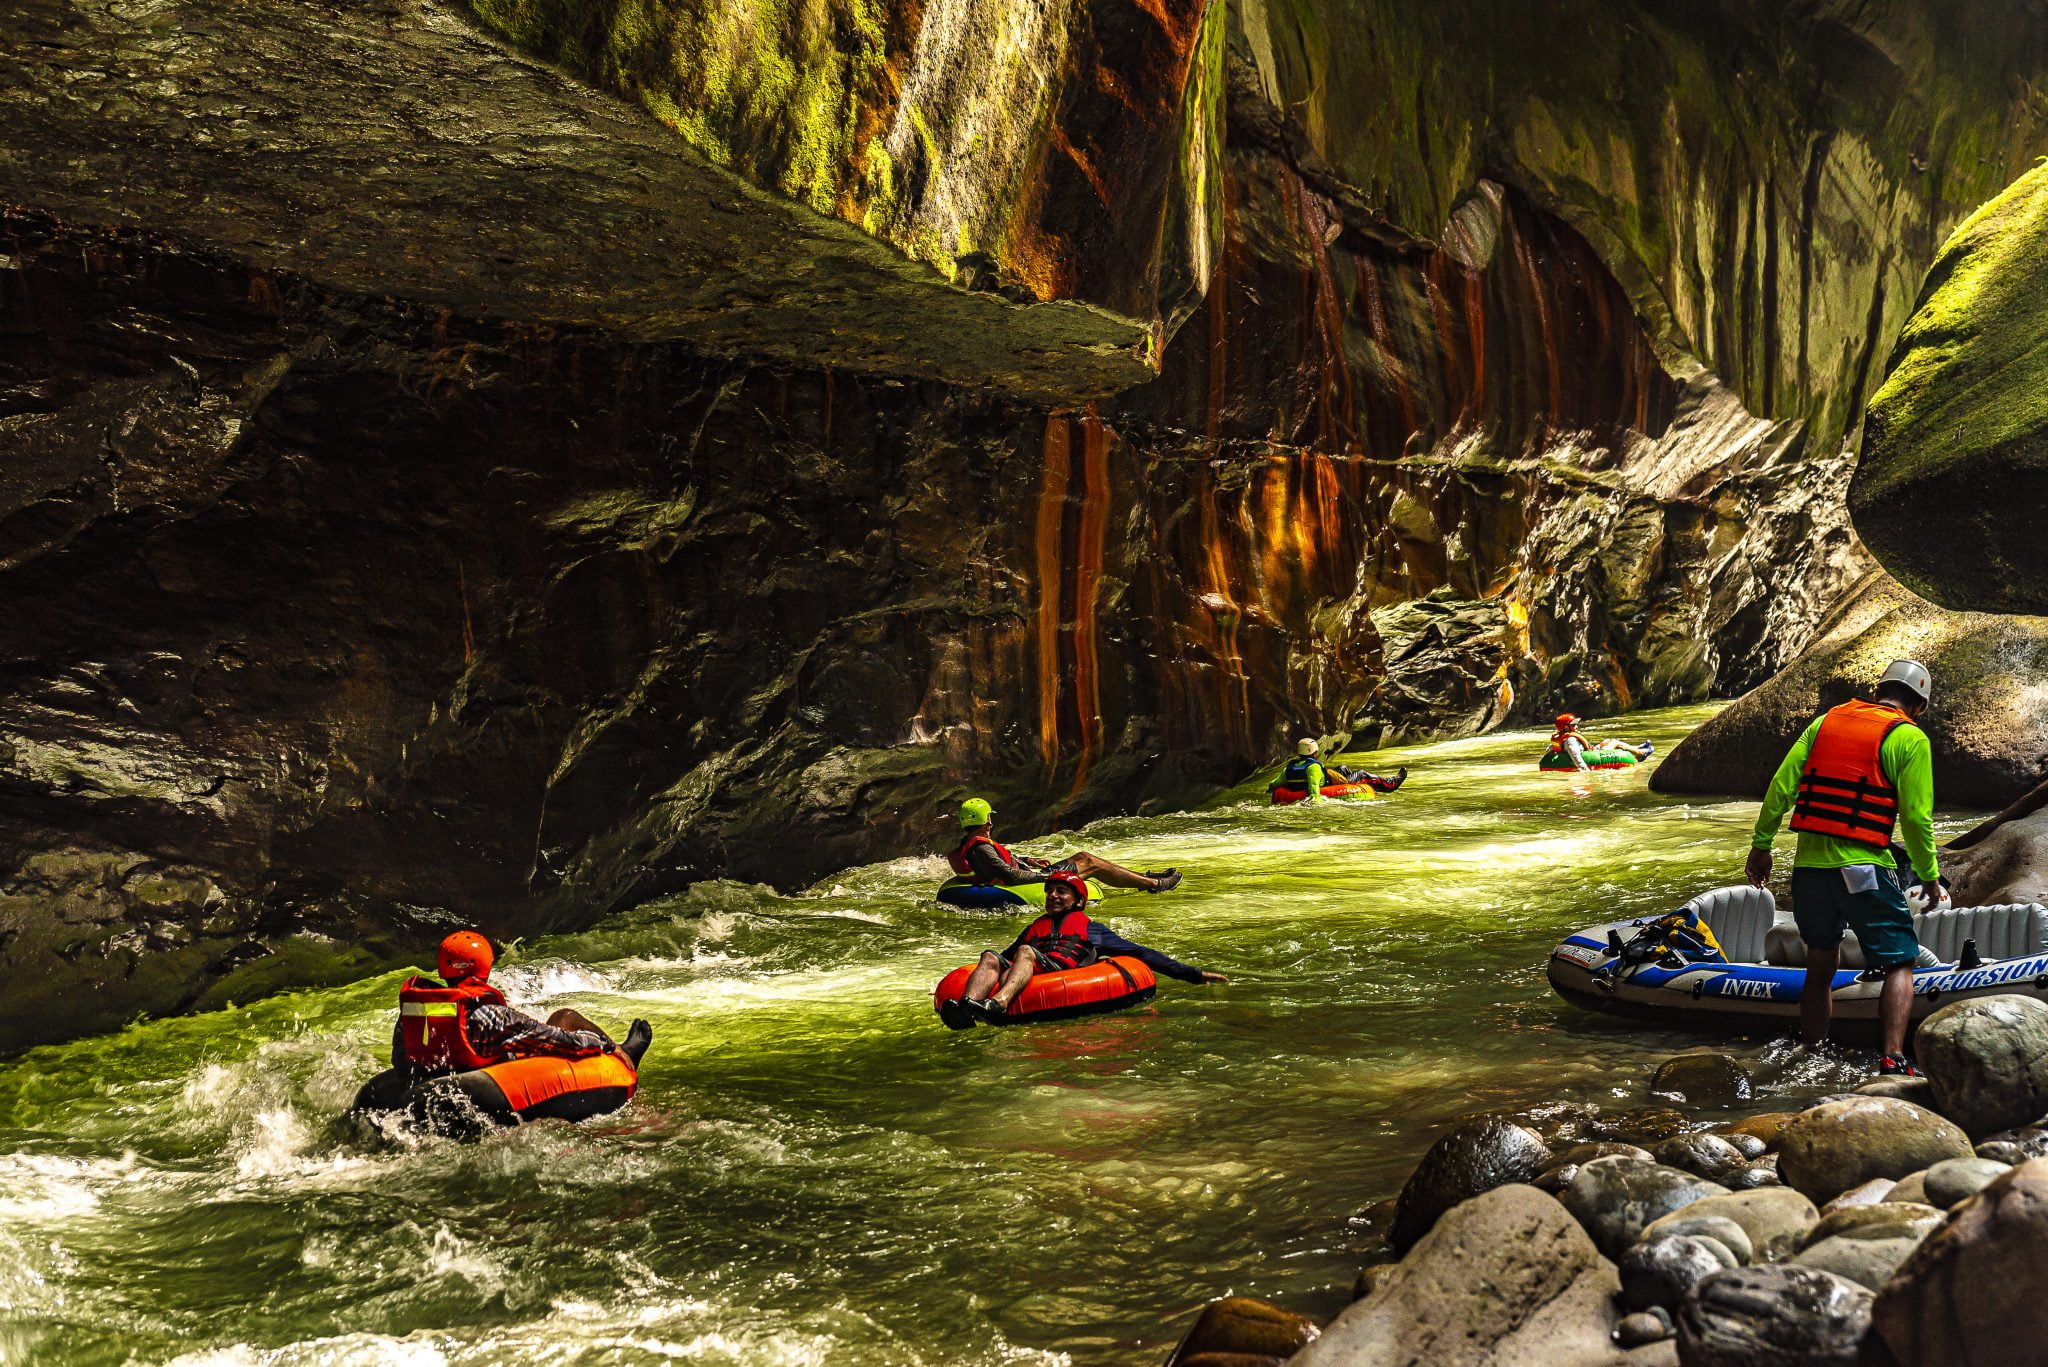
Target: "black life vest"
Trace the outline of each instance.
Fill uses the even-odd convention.
[[[968,852],[978,843],[986,843],[996,850],[1007,863],[1014,865],[1015,860],[1007,848],[987,835],[976,834],[968,837],[947,856],[949,864],[958,876],[980,878],[968,858]]]
[[[1328,770],[1316,756],[1301,756],[1289,763],[1275,786],[1288,788],[1307,789],[1310,785],[1309,781],[1311,769],[1322,770],[1322,781],[1318,787],[1329,782]]]
[[[1050,913],[1040,916],[1024,931],[1023,942],[1060,968],[1077,968],[1093,962],[1097,956],[1095,948],[1088,938],[1090,919],[1082,909],[1056,915]]]

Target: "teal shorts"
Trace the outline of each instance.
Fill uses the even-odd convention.
[[[1869,967],[1883,969],[1915,964],[1920,947],[1905,896],[1891,867],[1875,865],[1875,890],[1851,893],[1847,888],[1844,869],[1795,867],[1790,878],[1794,920],[1808,948],[1825,949],[1839,946],[1845,926],[1854,929]]]

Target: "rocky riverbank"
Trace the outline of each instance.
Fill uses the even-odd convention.
[[[1177,1349],[1168,1367],[1322,1367],[1393,1364],[1541,1367],[1954,1367],[2048,1361],[2048,1006],[2010,996],[1954,1004],[1926,1019],[1916,1036],[1926,1078],[1873,1078],[1851,1092],[1709,1123],[1695,1113],[1745,1110],[1755,1095],[1749,1068],[1725,1054],[1688,1054],[1668,1061],[1650,1081],[1651,1096],[1677,1104],[1611,1112],[1560,1106],[1536,1115],[1480,1115],[1455,1126],[1428,1151],[1399,1195],[1359,1217],[1385,1233],[1386,1257],[1360,1271],[1353,1304],[1327,1324],[1245,1297],[1209,1305]]]

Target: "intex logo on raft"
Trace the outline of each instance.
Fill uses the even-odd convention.
[[[1713,982],[1712,989],[1716,995],[1747,998],[1772,999],[1777,995],[1775,984],[1767,980],[1747,979],[1735,974],[1725,974]]]
[[[1554,957],[1565,959],[1585,967],[1591,967],[1606,957],[1604,950],[1566,942],[1558,946],[1554,952]]]

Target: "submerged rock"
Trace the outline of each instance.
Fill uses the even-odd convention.
[[[1827,1201],[1874,1178],[1902,1178],[1943,1159],[1972,1156],[1969,1138],[1950,1121],[1911,1103],[1881,1097],[1856,1097],[1825,1104],[1800,1114],[1781,1134],[1779,1170],[1784,1181],[1816,1202]]]
[[[1676,1316],[1680,1363],[1685,1367],[1853,1367],[1871,1321],[1872,1292],[1856,1283],[1815,1268],[1777,1264],[1725,1272],[1702,1281],[1683,1301]]]
[[[1993,1132],[2027,1124],[2048,1114],[2048,1004],[2020,996],[1998,996],[1952,1003],[1936,1010],[1919,1025],[1915,1048],[1943,1113],[1973,1135],[1987,1136]]]
[[[1876,1330],[1896,1361],[1916,1367],[1974,1367],[2039,1362],[2048,1337],[2048,1297],[2041,1293],[2039,1269],[2048,1266],[2048,1158],[2022,1164],[1964,1203],[1914,1251],[1878,1295],[1874,1316]]]
[[[1168,1367],[1262,1367],[1283,1362],[1316,1338],[1320,1328],[1313,1319],[1260,1300],[1246,1297],[1224,1297],[1210,1303],[1197,1318],[1168,1361]]]
[[[1448,1209],[1500,1185],[1532,1182],[1550,1162],[1550,1151],[1533,1131],[1504,1119],[1484,1117],[1461,1124],[1433,1144],[1401,1191],[1388,1239],[1390,1248],[1405,1253]]]
[[[1669,1060],[1659,1066],[1651,1080],[1650,1090],[1653,1094],[1670,1095],[1699,1106],[1727,1106],[1749,1101],[1753,1093],[1753,1084],[1747,1068],[1739,1061],[1725,1054],[1710,1053],[1683,1055]]]

